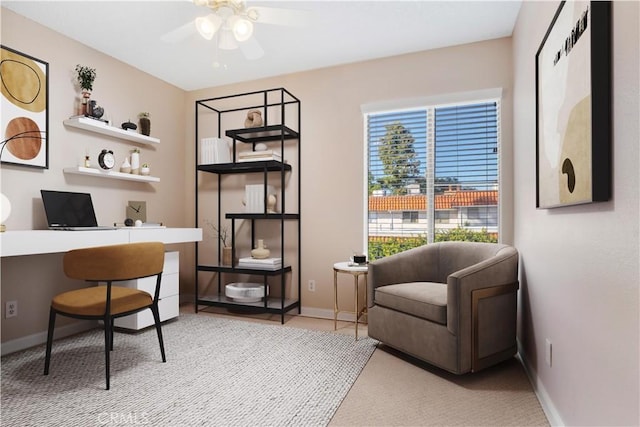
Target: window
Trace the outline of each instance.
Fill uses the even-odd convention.
[[[368,232],[369,258],[373,259],[428,242],[453,240],[498,241],[498,202],[499,106],[498,100],[480,102],[441,106],[435,105],[409,110],[400,110],[365,114],[368,175]],[[381,218],[391,218],[383,228]],[[393,220],[401,213],[402,221]]]
[[[404,212],[403,213],[403,223],[418,223],[418,217],[419,215],[417,211],[406,211]]]

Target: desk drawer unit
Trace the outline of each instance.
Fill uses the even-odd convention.
[[[179,316],[179,252],[175,252],[166,252],[165,256],[163,272],[160,290],[159,308],[160,320],[163,321]],[[153,316],[151,310],[144,310],[144,311],[114,320],[116,327],[134,330],[139,330],[145,328],[154,324]],[[144,290],[153,296],[155,289],[155,276],[146,278],[119,283],[118,285]]]

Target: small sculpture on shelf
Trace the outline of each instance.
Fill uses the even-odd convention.
[[[129,161],[129,157],[127,155],[124,160],[120,168],[120,172],[125,173],[131,173],[131,165]]]
[[[136,124],[129,121],[122,123],[121,126],[123,130],[129,130],[134,131],[137,129],[137,125]]]
[[[261,110],[253,109],[247,113],[247,117],[245,121],[245,127],[248,128],[259,127],[263,126],[263,122]]]
[[[267,248],[262,239],[258,239],[258,243],[256,247],[256,248],[251,251],[251,256],[256,259],[264,259],[268,258],[270,254],[270,250],[268,249]]]
[[[97,101],[93,100],[90,100],[89,103],[88,111],[87,115],[93,118],[100,119],[104,114],[104,110],[102,106],[97,105]]]

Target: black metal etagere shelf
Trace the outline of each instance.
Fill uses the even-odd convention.
[[[200,250],[202,243],[196,243],[195,252],[196,264],[195,304],[197,313],[200,306],[213,306],[231,308],[239,310],[261,311],[280,314],[283,324],[285,314],[295,309],[300,313],[301,305],[301,187],[300,169],[301,165],[300,146],[300,100],[283,88],[278,88],[200,100],[196,101],[195,124],[196,163],[195,194],[196,227],[201,227],[200,212],[208,209],[208,204],[201,199],[200,178],[202,173],[217,175],[217,230],[221,229],[223,218],[231,221],[231,236],[232,260],[237,260],[236,221],[248,221],[251,230],[250,247],[254,247],[256,238],[255,231],[257,223],[279,224],[280,234],[280,253],[282,267],[277,269],[261,269],[240,267],[234,262],[230,265],[222,265],[222,247],[218,239],[217,262],[201,262],[208,256]],[[224,190],[222,176],[262,173],[265,197],[263,213],[229,212],[224,211],[222,196]],[[262,277],[265,293],[259,302],[249,302],[233,300],[225,296],[224,286],[238,276]],[[200,139],[204,137],[210,137],[211,133],[229,138],[231,143],[231,163],[198,164]],[[245,147],[248,143],[254,152],[257,144],[272,144],[278,146],[281,160],[268,160],[245,162],[237,162],[238,144]],[[241,115],[256,109],[262,112],[264,126],[226,129],[225,123],[234,120],[235,124]],[[279,178],[279,191],[280,213],[267,212],[267,184]],[[287,174],[295,174],[297,181],[297,209],[291,210],[287,202]],[[215,292],[201,293],[202,281],[200,276],[205,273],[216,275],[217,286]],[[296,160],[295,168],[285,160],[285,143],[294,144]],[[267,296],[268,278],[280,279],[277,296]],[[285,222],[297,222],[296,236],[285,235]],[[296,247],[296,254],[286,253],[285,248],[292,248],[292,240]],[[287,290],[286,283],[287,276],[292,278],[292,285]],[[228,115],[234,119],[227,120]]]

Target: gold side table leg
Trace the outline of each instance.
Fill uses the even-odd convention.
[[[357,342],[358,336],[358,330],[359,308],[359,302],[358,281],[358,275],[356,274],[354,275],[355,303],[355,308],[354,312],[355,316],[355,338]]]
[[[337,270],[334,269],[334,331],[338,330],[337,329],[337,320],[338,306],[337,285]]]
[[[364,280],[364,303],[363,314],[368,316],[368,286],[367,277],[368,276],[365,272],[365,274],[363,274]],[[367,323],[368,321],[368,317],[367,318]]]

